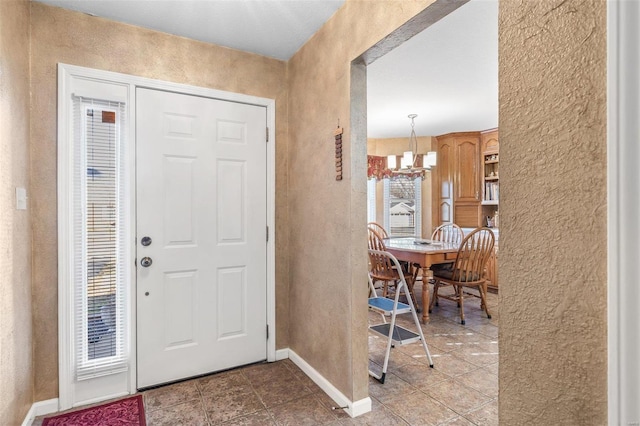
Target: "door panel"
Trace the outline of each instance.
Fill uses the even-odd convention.
[[[237,366],[266,359],[266,140],[266,109],[262,107],[147,89],[137,89],[137,303],[138,387],[142,388]],[[140,242],[145,235],[151,238],[152,244],[144,247]],[[152,259],[148,267],[141,266],[144,257]]]
[[[445,223],[451,223],[453,220],[452,214],[453,198],[453,180],[454,158],[454,142],[453,138],[446,138],[438,141],[438,163],[439,199],[439,218],[437,225]]]
[[[455,159],[456,163],[455,168],[457,175],[455,180],[454,196],[455,202],[480,202],[479,188],[480,184],[479,160],[480,156],[480,148],[479,139],[475,137],[460,137],[456,139],[455,149],[456,147]]]
[[[165,273],[164,277],[163,288],[165,295],[164,299],[163,318],[165,334],[164,335],[164,344],[167,348],[180,345],[184,345],[194,343],[197,320],[196,316],[197,312],[189,310],[195,304],[196,286],[197,280],[196,271],[184,271],[182,272]]]
[[[246,334],[245,314],[247,310],[246,283],[246,268],[227,268],[218,270],[218,289],[217,293],[218,307],[218,321],[219,325],[218,334],[219,339]]]
[[[164,201],[163,211],[165,215],[163,223],[165,239],[165,244],[171,246],[190,244],[195,244],[194,237],[194,202],[193,198],[194,186],[193,178],[195,158],[189,158],[170,156],[164,156],[164,186],[162,195]]]
[[[244,188],[246,184],[246,176],[245,163],[236,161],[218,160],[217,189],[218,227],[219,243],[237,243],[245,241],[245,220],[244,215],[246,210]]]

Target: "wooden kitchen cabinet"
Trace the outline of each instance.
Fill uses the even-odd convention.
[[[452,223],[454,219],[453,217],[454,205],[453,192],[454,170],[455,166],[454,161],[455,143],[453,138],[446,138],[438,141],[437,161],[438,201],[437,200],[438,210],[438,217],[434,227],[444,223]]]
[[[438,144],[438,204],[439,224],[453,222],[462,227],[480,227],[482,222],[481,199],[481,176],[480,157],[481,147],[480,132],[458,132],[436,137]]]
[[[481,132],[482,152],[486,154],[499,154],[499,132],[497,128],[495,129],[488,130]]]
[[[454,184],[454,202],[459,203],[480,203],[480,197],[479,187],[480,179],[480,169],[479,165],[480,151],[480,142],[478,134],[470,134],[468,135],[458,136],[454,137],[455,145],[455,161],[454,165],[455,169]]]

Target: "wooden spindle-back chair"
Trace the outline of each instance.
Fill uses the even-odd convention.
[[[383,281],[383,297],[387,297],[389,293],[389,289],[390,285],[395,287],[395,285],[400,279],[400,275],[395,265],[386,257],[370,257],[370,277],[374,282],[379,281]],[[384,241],[384,237],[369,226],[368,228],[368,246],[369,250],[383,251],[387,251]],[[413,282],[407,282],[407,287],[409,295],[415,304],[416,300],[412,290],[412,286]],[[405,276],[410,275],[404,270]]]
[[[484,227],[476,229],[467,235],[461,242],[455,261],[447,267],[434,270],[434,291],[430,306],[430,311],[440,298],[451,300],[458,303],[460,312],[461,323],[465,325],[464,306],[464,298],[470,296],[481,298],[481,307],[486,313],[488,318],[491,318],[486,299],[487,287],[485,273],[485,267],[494,247],[495,239],[493,232],[488,228]],[[452,295],[439,295],[439,289],[445,285],[451,285],[455,289]],[[476,289],[478,294],[470,293],[464,289]]]
[[[438,226],[433,232],[431,236],[431,240],[434,241],[451,243],[460,244],[464,236],[462,229],[457,225],[453,223],[449,223]]]

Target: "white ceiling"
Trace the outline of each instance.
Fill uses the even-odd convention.
[[[410,136],[410,120],[407,116],[413,113],[418,114],[415,124],[417,136],[431,136],[457,131],[484,130],[498,126],[498,0],[472,0],[367,67],[368,136],[376,138]]]
[[[36,0],[44,3],[142,27],[283,60],[288,60],[343,4],[345,0]]]
[[[444,134],[452,131],[481,130],[498,126],[498,0],[472,0],[443,19],[368,66],[368,135],[375,138],[408,136],[410,131],[409,113],[416,113],[416,132],[419,136]],[[279,59],[287,60],[341,7],[345,0],[37,0],[44,3],[103,17],[109,19]]]

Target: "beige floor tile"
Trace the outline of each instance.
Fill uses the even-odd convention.
[[[195,381],[191,380],[171,385],[167,385],[162,387],[146,391],[143,394],[146,413],[162,408],[166,408],[196,399],[200,399],[200,392],[199,392]]]
[[[271,416],[269,412],[265,409],[256,413],[236,418],[226,422],[222,423],[222,425],[227,426],[275,426],[277,425],[274,420]]]
[[[479,338],[477,334],[461,338],[459,337],[451,340],[447,345],[449,349],[448,351],[476,365],[487,365],[498,361],[498,349],[497,339],[495,339],[484,337]],[[473,363],[473,359],[479,359],[479,361]]]
[[[312,390],[311,390],[294,377],[290,372],[287,378],[279,377],[275,377],[270,381],[266,381],[254,386],[256,392],[264,404],[268,408],[294,400],[304,396],[313,394]]]
[[[217,424],[239,417],[265,410],[265,406],[253,390],[249,387],[248,391],[239,391],[237,388],[234,392],[223,393],[213,396],[204,395],[203,398],[205,410],[209,419],[212,424]]]
[[[491,323],[487,323],[483,324],[479,324],[468,327],[476,332],[492,338],[497,340],[498,336],[498,331],[499,331],[497,326]]]
[[[498,401],[499,400],[495,399],[490,402],[476,409],[471,412],[464,415],[464,417],[468,419],[475,424],[479,426],[498,426]]]
[[[472,364],[457,356],[455,352],[450,352],[442,354],[433,357],[434,361],[434,368],[447,375],[453,377],[461,375],[477,369],[479,367],[473,364]]]
[[[435,368],[431,368],[425,364],[418,365],[406,365],[391,373],[395,374],[403,380],[420,389],[437,385],[437,383],[441,382],[450,378],[451,377],[447,375]]]
[[[411,393],[416,391],[416,388],[407,382],[401,379],[393,373],[387,373],[384,385],[375,379],[370,377],[369,384],[369,392],[370,396],[374,397],[380,402],[384,403],[394,398],[398,395]]]
[[[497,376],[482,368],[478,369],[456,377],[457,380],[465,385],[478,391],[486,395],[497,398],[498,396],[498,376]]]
[[[298,380],[313,393],[317,393],[321,392],[324,393],[324,391],[308,376],[301,370],[296,367],[297,371],[292,371],[293,374],[297,380]]]
[[[410,357],[414,361],[428,364],[428,359],[423,346],[421,342],[414,342],[416,343],[401,346],[396,348],[397,351],[401,353]],[[427,340],[427,346],[432,357],[433,357],[434,353],[439,353],[442,351],[436,350],[429,345]]]
[[[368,340],[369,350],[373,352],[378,351],[382,351],[386,350],[387,340],[382,336],[378,334],[373,332],[368,332]]]
[[[475,424],[463,417],[461,416],[441,424],[441,426],[475,426]]]
[[[448,319],[442,317],[436,313],[434,313],[430,316],[430,320],[428,324],[422,324],[423,330],[429,332],[430,330],[433,334],[444,333],[457,332],[461,326],[455,322]]]
[[[397,348],[392,348],[390,352],[388,364],[388,369],[397,369],[403,366],[411,364],[421,364],[420,360],[414,358],[402,352]],[[369,359],[381,366],[383,365],[385,360],[386,350],[381,351],[379,350],[374,352],[370,351],[369,355]]]
[[[455,412],[422,392],[418,391],[410,394],[400,395],[385,404],[387,408],[411,425],[418,425],[422,426],[437,425],[453,419],[458,416]]]
[[[329,409],[322,404],[315,395],[309,395],[302,398],[299,398],[289,402],[271,407],[269,411],[277,423],[282,426],[328,425],[335,424],[338,420],[333,410]]]
[[[214,397],[233,392],[238,392],[242,393],[251,392],[251,382],[239,371],[231,371],[218,374],[216,374],[199,379],[196,380],[196,384],[203,396]]]
[[[496,362],[485,367],[487,371],[498,376],[499,372],[499,364],[500,363]]]
[[[496,339],[477,332],[470,327],[461,327],[457,333],[450,333],[448,336],[452,342],[458,342],[463,344],[478,343],[484,343],[489,342]]]
[[[454,379],[439,383],[430,389],[425,389],[424,392],[436,400],[454,411],[460,415],[464,414],[489,402],[492,398],[462,384]]]
[[[459,357],[479,367],[484,367],[495,363],[499,361],[499,356],[497,353],[478,351],[465,354],[455,354]]]
[[[289,376],[291,373],[285,364],[281,362],[275,362],[273,363],[263,363],[250,366],[242,369],[241,372],[253,385],[256,385],[273,380],[274,377],[279,377],[283,375]]]
[[[180,425],[189,426],[206,426],[209,424],[202,405],[200,398],[176,405],[151,411],[145,411],[146,417],[146,422],[148,426],[176,426]]]

